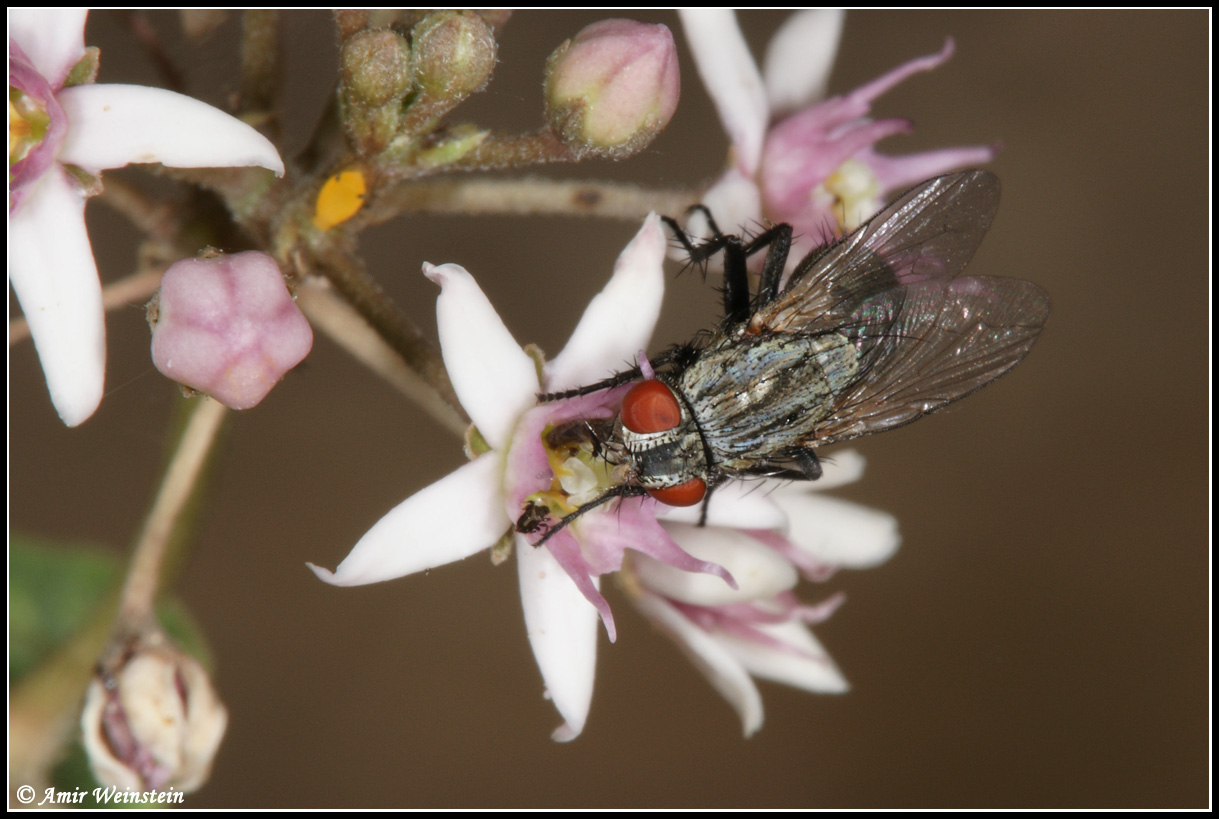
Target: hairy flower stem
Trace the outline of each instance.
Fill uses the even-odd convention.
[[[519,168],[523,166],[556,162],[573,162],[579,160],[579,155],[568,147],[550,129],[542,129],[532,133],[512,135],[497,135],[489,138],[472,150],[449,164],[446,170],[487,170],[499,168]]]
[[[163,477],[159,490],[134,546],[132,558],[122,591],[115,626],[115,642],[141,630],[152,620],[154,603],[161,588],[171,559],[181,557],[174,552],[190,544],[188,532],[191,515],[187,514],[201,484],[200,479],[228,412],[227,407],[205,396],[192,400],[189,414]]]
[[[372,222],[379,222],[408,211],[457,214],[556,215],[575,215],[625,220],[640,219],[651,211],[673,216],[680,215],[699,200],[696,190],[652,190],[634,184],[599,181],[546,179],[537,177],[516,179],[458,177],[414,182],[396,187],[373,205],[367,218]]]

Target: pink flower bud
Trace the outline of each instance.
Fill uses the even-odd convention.
[[[234,409],[247,409],[257,405],[280,379],[309,353],[313,341],[310,325],[297,307],[274,260],[263,252],[250,252],[178,261],[165,272],[156,308],[151,349],[154,363],[161,373]]]
[[[578,152],[621,159],[645,147],[671,120],[681,91],[676,49],[671,33],[664,25],[649,25],[622,19],[610,19],[586,27],[556,50],[548,60],[546,78],[547,119],[555,133]]]

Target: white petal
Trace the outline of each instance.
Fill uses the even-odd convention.
[[[88,9],[78,8],[26,8],[8,10],[9,37],[21,47],[35,67],[54,88],[60,85],[68,72],[84,55],[84,28]]]
[[[609,376],[623,367],[624,363],[635,359],[637,352],[646,348],[659,315],[664,293],[663,264],[667,247],[667,240],[658,215],[650,213],[640,230],[623,251],[615,263],[613,275],[605,287],[589,304],[567,345],[547,366],[547,388],[553,391],[571,388]]]
[[[680,12],[684,29],[701,77],[715,105],[722,123],[736,151],[735,161],[738,168],[749,177],[758,171],[764,138],[769,118],[769,110],[762,78],[738,26],[733,11],[720,9],[688,9]]]
[[[896,519],[892,515],[844,500],[820,495],[806,487],[793,486],[774,491],[772,497],[787,513],[791,526],[788,537],[797,546],[823,563],[854,568],[864,568],[884,562],[895,552],[900,540]]]
[[[766,88],[772,114],[780,114],[804,108],[825,97],[826,89],[841,37],[845,15],[842,9],[814,9],[794,12],[785,22],[770,41],[764,60],[764,72]]]
[[[514,426],[522,413],[535,404],[539,383],[535,363],[519,346],[471,275],[458,264],[435,265],[424,263],[423,273],[442,288],[437,304],[437,321],[443,359],[458,398],[486,441],[495,449],[501,449],[508,443]]]
[[[407,499],[388,513],[365,534],[333,573],[311,564],[310,568],[324,581],[337,586],[356,586],[388,580],[462,559],[491,546],[507,530],[509,523],[502,511],[503,503],[498,497],[500,463],[495,453],[488,453],[465,465]]]
[[[660,628],[670,636],[716,689],[736,709],[742,721],[744,734],[747,738],[760,729],[763,719],[763,710],[760,694],[746,670],[734,656],[713,637],[696,626],[674,608],[660,598],[647,592],[641,592],[634,600],[635,604]]]
[[[183,168],[261,166],[283,176],[284,166],[274,145],[251,126],[197,99],[163,89],[131,85],[91,84],[65,89],[57,97],[69,120],[69,129],[60,153],[61,161],[77,165],[92,173],[133,163],[160,163],[167,166]]]
[[[56,165],[40,178],[16,215],[10,217],[8,254],[9,278],[24,314],[47,379],[51,399],[64,423],[74,427],[91,416],[102,399],[106,356],[104,316],[99,279],[84,222],[85,197],[79,185]]]
[[[774,550],[735,530],[718,527],[701,527],[684,524],[665,524],[666,530],[679,546],[697,559],[718,564],[729,571],[739,586],[735,591],[720,578],[709,574],[684,571],[643,554],[631,554],[632,564],[640,580],[650,589],[677,601],[703,606],[715,606],[769,599],[796,586],[799,578],[795,567]]]
[[[760,481],[742,481],[728,481],[717,487],[712,494],[707,513],[706,523],[711,526],[720,526],[741,529],[782,529],[787,523],[786,513],[768,496],[774,484]],[[658,507],[657,517],[667,522],[686,523],[700,523],[702,514],[702,506],[671,507],[663,506]]]
[[[573,739],[582,732],[590,707],[594,681],[598,618],[597,611],[584,597],[547,549],[533,547],[518,537],[516,551],[522,601],[528,637],[546,686],[547,694],[565,721],[552,735],[556,741],[564,742]]]
[[[798,649],[800,653],[785,651],[775,647],[722,633],[716,637],[751,674],[816,693],[843,693],[849,689],[849,685],[825,650],[802,623],[789,622],[778,624],[756,626],[760,631],[791,647]]]

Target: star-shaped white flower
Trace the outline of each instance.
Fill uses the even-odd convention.
[[[459,560],[495,545],[522,515],[522,501],[537,480],[549,485],[553,477],[538,435],[546,423],[562,417],[588,417],[608,410],[603,396],[537,405],[537,393],[572,388],[605,378],[647,345],[660,309],[664,287],[663,264],[667,241],[658,217],[653,214],[620,256],[608,285],[590,304],[565,349],[539,372],[535,360],[515,341],[469,273],[458,265],[424,266],[425,274],[443,288],[437,303],[438,329],[445,365],[460,401],[491,450],[399,504],[366,533],[334,572],[311,566],[320,578],[335,585],[361,585],[395,578]],[[652,553],[696,571],[717,570],[664,547],[671,544],[654,517],[655,501],[629,497],[612,514],[606,507],[593,510],[537,548],[524,535],[516,535],[516,558],[528,636],[551,699],[566,722],[553,734],[558,741],[575,738],[584,726],[592,696],[599,612],[613,637],[613,621],[598,591],[599,575],[619,568],[623,548],[647,548],[646,540],[665,539]]]
[[[86,84],[64,87],[70,72],[85,57],[84,32],[86,9],[25,9],[9,11],[10,153],[17,135],[21,148],[19,159],[10,155],[8,272],[46,375],[52,401],[65,424],[75,427],[93,414],[104,392],[105,334],[100,282],[85,225],[84,208],[89,194],[79,174],[96,177],[101,171],[136,163],[159,163],[175,167],[261,166],[282,175],[285,168],[274,146],[252,127],[198,100],[162,89],[129,85]],[[12,103],[12,90],[17,91],[17,106]]]

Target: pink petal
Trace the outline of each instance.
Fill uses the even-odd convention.
[[[699,606],[717,606],[766,599],[794,588],[799,579],[794,567],[774,551],[739,531],[717,527],[701,527],[684,524],[667,524],[666,529],[679,546],[695,559],[722,567],[730,573],[739,588],[734,589],[725,584],[721,578],[709,574],[692,572],[643,554],[633,558],[633,568],[643,582],[651,589],[670,599]]]
[[[625,362],[634,360],[636,353],[647,346],[659,314],[664,292],[663,264],[667,248],[667,240],[658,216],[653,212],[645,220],[641,229],[621,253],[615,264],[613,275],[602,291],[591,301],[567,345],[546,367],[548,389],[555,391],[571,388],[604,378],[623,368]]]
[[[99,279],[84,221],[85,197],[78,183],[57,166],[52,166],[28,192],[21,210],[10,217],[8,256],[10,282],[22,308],[47,379],[51,399],[64,423],[74,427],[91,416],[102,399],[106,356],[104,317]]]
[[[332,585],[351,586],[380,582],[460,560],[493,545],[508,527],[498,496],[500,463],[495,453],[488,453],[468,463],[407,499],[388,513],[364,535],[334,572],[308,564],[319,578]]]
[[[772,117],[802,108],[824,98],[831,70],[837,53],[845,18],[845,11],[838,9],[797,10],[783,24],[771,39],[766,52],[763,71]]]
[[[840,98],[848,112],[839,112],[843,119],[864,116],[870,108],[870,102],[882,95],[914,74],[932,70],[950,59],[955,49],[954,41],[949,37],[939,53],[910,60],[875,80],[860,87]]]
[[[523,609],[529,641],[546,685],[547,694],[566,722],[552,734],[555,741],[566,742],[581,734],[589,711],[594,681],[597,635],[597,614],[546,548],[536,549],[517,537],[517,558]]]
[[[956,169],[979,165],[992,161],[998,153],[997,146],[967,146],[896,156],[881,155],[868,148],[857,157],[871,168],[883,190],[891,192],[900,191],[918,182]]]
[[[756,173],[761,156],[763,140],[770,116],[764,83],[732,11],[721,9],[688,9],[680,12],[685,33],[702,79],[734,148],[736,168],[747,177]]]
[[[49,120],[46,131],[37,145],[31,147],[25,156],[10,166],[9,212],[14,213],[20,209],[25,197],[55,162],[68,129],[67,117],[55,96],[56,91],[35,67],[18,43],[10,41],[9,68],[9,85],[44,107]]]
[[[616,641],[616,628],[611,609],[607,601],[599,591],[599,576],[602,572],[590,565],[583,555],[580,543],[571,528],[562,530],[551,536],[545,547],[582,596],[600,616],[611,642]],[[600,510],[591,513],[592,517],[601,516]]]
[[[459,265],[451,264],[436,266],[424,263],[423,273],[443,289],[437,303],[437,320],[443,358],[458,398],[486,441],[497,450],[507,445],[517,420],[536,400],[535,395],[539,388],[536,364],[517,343],[471,275]]]
[[[282,176],[285,168],[274,145],[251,126],[196,99],[163,89],[131,85],[90,84],[65,89],[57,96],[71,123],[60,154],[61,161],[79,166],[92,173],[133,163],[155,163],[184,168],[258,166],[269,169]]]

